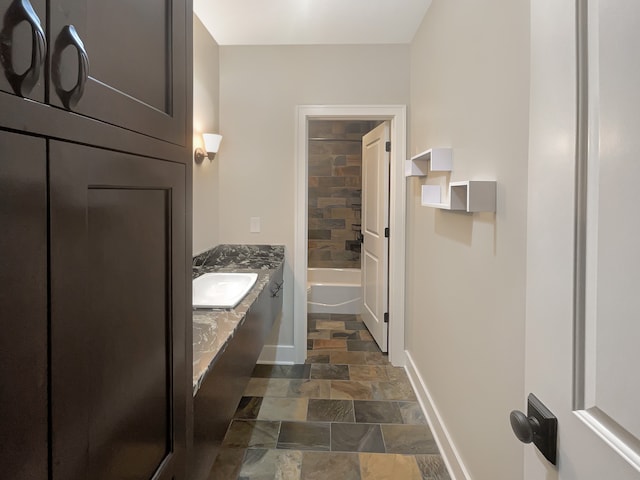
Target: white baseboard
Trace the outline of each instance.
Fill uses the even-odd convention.
[[[295,354],[295,346],[291,345],[265,345],[258,360],[258,363],[265,364],[295,364],[296,355]]]
[[[405,369],[415,391],[422,409],[426,417],[441,454],[444,460],[452,480],[472,480],[470,475],[464,464],[456,447],[452,441],[447,429],[434,403],[426,385],[409,352],[406,350],[406,364]]]

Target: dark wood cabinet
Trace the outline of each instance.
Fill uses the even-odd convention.
[[[188,100],[186,96],[191,42],[187,38],[188,24],[191,20],[191,3],[183,0],[148,0],[131,2],[126,0],[0,0],[2,27],[0,31],[1,90],[41,102],[184,147],[192,136],[185,131]]]
[[[187,363],[185,346],[187,327],[185,252],[185,166],[52,140],[50,145],[51,303],[51,326],[52,450],[54,479],[176,479],[185,477]]]
[[[127,478],[146,480],[185,480],[188,475],[192,401],[190,289],[191,283],[191,81],[191,0],[100,1],[96,0],[0,0],[0,305],[0,478],[19,480],[117,480]]]
[[[0,467],[0,477],[33,480],[47,479],[48,449],[47,314],[47,199],[46,176],[46,143],[43,139],[0,131],[0,315],[1,321],[0,348]]]
[[[186,73],[187,44],[185,35],[187,18],[191,21],[191,11],[186,10],[187,2],[174,0],[55,0],[56,9],[50,9],[50,77],[52,81],[50,103],[99,120],[184,146],[187,141],[185,129],[186,101],[185,93]],[[87,76],[83,91],[76,104],[70,105],[66,99],[71,91],[82,81],[79,69],[84,61],[82,55],[86,55]],[[72,25],[82,46],[66,30]]]

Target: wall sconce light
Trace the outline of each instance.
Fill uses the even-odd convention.
[[[199,147],[195,150],[194,154],[194,158],[197,163],[201,163],[206,156],[209,160],[213,160],[215,156],[218,151],[222,138],[220,134],[204,133],[201,135],[203,136],[205,148],[203,149]]]

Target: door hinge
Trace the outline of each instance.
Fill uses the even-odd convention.
[[[389,227],[386,227],[384,233],[385,238],[389,238],[390,234],[390,232]]]
[[[385,145],[385,151],[387,152],[391,152],[391,142],[389,141],[387,141]]]
[[[386,312],[384,314],[384,323],[389,323],[389,314],[390,313]]]

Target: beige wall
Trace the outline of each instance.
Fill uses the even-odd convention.
[[[194,88],[193,93],[194,137],[194,148],[203,146],[202,133],[219,133],[219,47],[195,14],[193,20],[194,52]],[[218,244],[218,166],[221,153],[212,161],[206,159],[200,164],[194,163],[193,174],[193,250],[194,254],[200,253]]]
[[[523,448],[511,432],[508,418],[510,410],[523,407],[526,224],[529,60],[529,1],[434,0],[411,46],[410,155],[434,146],[453,147],[453,170],[450,180],[497,179],[497,213],[463,214],[420,206],[420,185],[426,182],[421,178],[408,179],[406,339],[407,348],[462,459],[473,479],[518,479],[523,475]],[[430,178],[427,182],[442,181],[446,178]]]
[[[220,181],[220,243],[282,244],[286,246],[285,294],[282,321],[277,325],[270,343],[278,343],[293,354],[293,276],[295,177],[295,138],[296,106],[315,104],[407,104],[409,99],[409,46],[306,46],[220,47],[220,107],[221,129],[225,136],[224,151],[219,163]],[[261,217],[262,233],[249,233],[249,217]]]

